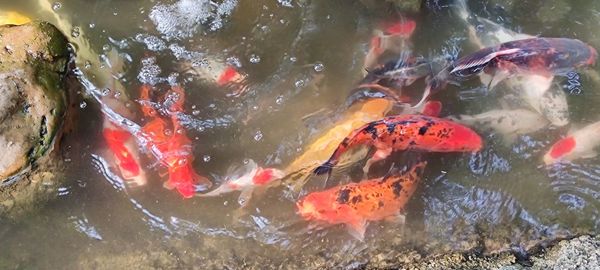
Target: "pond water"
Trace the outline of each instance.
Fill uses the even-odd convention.
[[[242,267],[256,265],[276,267],[283,263],[306,268],[325,260],[331,265],[357,267],[370,260],[371,256],[411,247],[425,254],[467,250],[488,253],[511,249],[527,249],[538,242],[580,234],[597,234],[600,229],[600,157],[547,167],[542,162],[543,153],[569,128],[548,128],[533,134],[521,136],[509,144],[491,132],[481,133],[486,147],[477,154],[431,154],[423,180],[406,209],[406,224],[375,222],[368,227],[364,243],[356,240],[340,226],[319,227],[302,220],[296,213],[295,202],[298,196],[284,185],[255,196],[244,210],[240,210],[237,191],[220,197],[183,199],[177,192],[163,188],[164,177],[151,157],[142,159],[150,181],[143,187],[127,188],[107,163],[106,146],[102,138],[102,116],[97,103],[82,91],[75,97],[80,106],[74,131],[66,136],[61,146],[68,171],[69,184],[57,189],[58,199],[21,221],[2,221],[0,236],[3,248],[0,263],[4,268],[101,268],[107,265],[163,267],[176,258],[170,267]],[[115,1],[41,0],[16,1],[0,0],[0,10],[16,10],[31,17],[54,22],[61,19],[79,52],[91,47],[96,58],[79,64],[86,77],[100,88],[121,84],[126,95],[138,98],[140,85],[148,83],[164,89],[169,82],[181,85],[186,93],[184,125],[188,136],[193,139],[194,169],[216,182],[227,174],[228,168],[240,166],[250,158],[263,167],[284,168],[337,119],[352,88],[362,77],[363,63],[373,29],[381,22],[397,16],[399,11],[377,4],[354,1],[276,1],[196,0]],[[473,12],[511,29],[532,35],[577,38],[600,49],[600,1],[492,1],[469,3]],[[453,57],[473,51],[465,25],[440,1],[429,1],[419,10],[402,14],[418,23],[412,38],[415,55]],[[567,94],[573,129],[600,120],[600,84],[581,72],[578,80],[556,78]],[[502,91],[461,100],[459,92],[477,88],[479,81],[470,80],[434,96],[444,104],[442,115],[479,113],[495,108]],[[217,86],[213,77],[228,62],[247,75],[242,95],[230,95],[233,90]],[[300,194],[306,194],[325,179],[313,176]],[[384,166],[373,166],[380,176],[387,170]],[[131,120],[139,122],[142,114],[138,113]],[[114,73],[105,78],[95,73]],[[123,63],[122,71],[117,71],[117,63]]]

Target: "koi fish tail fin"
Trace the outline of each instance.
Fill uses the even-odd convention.
[[[234,191],[228,183],[224,183],[215,189],[205,193],[196,192],[195,196],[200,197],[214,197]]]
[[[327,173],[329,175],[331,174],[332,170],[335,165],[334,162],[330,161],[327,161],[315,169],[314,172],[317,175],[322,175]]]
[[[412,108],[418,111],[422,111],[423,107],[429,98],[433,95],[439,92],[445,88],[449,83],[453,82],[450,75],[449,68],[445,68],[434,76],[434,70],[426,79],[426,84],[421,100],[417,104],[412,106]]]
[[[212,187],[212,182],[206,177],[196,174],[194,175],[195,185],[194,184],[195,193],[206,191]]]

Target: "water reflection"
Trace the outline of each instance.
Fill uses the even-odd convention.
[[[114,171],[114,165],[102,154],[105,149],[98,134],[92,137],[82,131],[72,140],[84,140],[94,148],[77,154],[70,167],[72,179],[85,179],[85,185],[59,188],[59,202],[49,206],[43,222],[34,217],[22,222],[30,226],[5,226],[1,233],[7,245],[24,242],[23,246],[5,251],[39,250],[30,237],[47,237],[48,228],[56,228],[56,242],[103,252],[125,243],[144,250],[149,240],[195,242],[199,253],[212,249],[211,255],[219,259],[229,258],[229,252],[243,254],[259,253],[273,263],[294,260],[294,256],[318,256],[356,267],[366,262],[370,253],[410,246],[433,252],[446,249],[465,250],[482,244],[490,251],[572,233],[597,233],[600,228],[600,166],[597,158],[578,163],[541,167],[541,154],[563,131],[551,130],[544,134],[520,136],[509,146],[485,132],[487,146],[484,151],[471,155],[431,155],[428,176],[407,208],[408,218],[406,226],[381,222],[369,226],[365,243],[356,241],[341,226],[327,227],[302,221],[294,211],[297,195],[286,185],[270,189],[256,197],[242,210],[236,202],[237,194],[228,194],[214,198],[195,198],[186,200],[163,188],[159,174],[151,176],[146,186],[132,188]],[[362,75],[362,64],[369,42],[369,34],[376,21],[390,14],[373,13],[358,3],[288,1],[254,2],[191,0],[122,3],[112,1],[107,9],[120,15],[92,15],[107,4],[94,3],[97,8],[87,10],[75,1],[65,1],[53,11],[79,25],[78,43],[85,37],[97,53],[88,65],[80,65],[79,75],[84,88],[97,101],[87,98],[79,122],[98,123],[98,107],[107,86],[123,85],[109,94],[129,96],[134,109],[140,84],[180,84],[186,89],[186,111],[177,116],[193,141],[196,168],[207,176],[224,176],[230,166],[251,158],[262,166],[283,167],[295,159],[314,138],[335,121],[347,95]],[[416,52],[442,62],[455,59],[466,50],[467,34],[437,6],[435,14],[425,9],[417,18]],[[597,22],[572,27],[566,32],[564,28],[524,23],[529,19],[517,11],[509,16],[482,7],[474,10],[499,22],[530,29],[529,33],[578,33],[583,40],[588,35],[595,39]],[[474,84],[466,83],[459,95],[455,90],[441,94],[445,114],[456,111],[475,112],[485,110],[494,96],[483,92]],[[584,76],[570,74],[565,84],[567,91],[587,90],[569,95],[574,121],[598,115],[592,99],[591,82]],[[218,83],[219,74],[229,66],[234,67],[242,76],[235,86],[220,87]],[[139,129],[140,112],[136,111],[130,119],[101,106],[109,117],[134,129]],[[155,164],[143,157],[144,170],[155,171]],[[596,6],[590,13],[600,16]],[[116,244],[101,246],[98,241]]]

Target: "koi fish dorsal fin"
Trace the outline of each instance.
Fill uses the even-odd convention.
[[[450,72],[450,74],[462,76],[464,77],[476,74],[480,72],[494,59],[500,56],[504,55],[508,55],[517,53],[522,50],[518,48],[512,48],[496,51],[496,47],[489,47],[476,52],[470,55],[464,57],[460,59],[455,62],[454,67]]]

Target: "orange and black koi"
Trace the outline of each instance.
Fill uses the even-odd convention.
[[[401,115],[387,117],[381,120],[369,123],[356,130],[342,141],[329,160],[313,171],[318,175],[329,173],[338,162],[341,156],[351,148],[362,145],[375,147],[376,151],[368,161],[364,169],[365,174],[372,163],[384,159],[394,151],[409,150],[421,150],[435,152],[472,152],[479,151],[482,146],[482,140],[476,132],[462,125],[446,119],[422,115]]]
[[[421,178],[426,162],[420,162],[403,174],[389,174],[384,177],[338,186],[322,191],[309,194],[297,203],[298,212],[305,220],[323,221],[329,224],[345,224],[352,235],[362,241],[368,221],[376,221],[396,217],[402,217],[401,212],[414,193]]]

